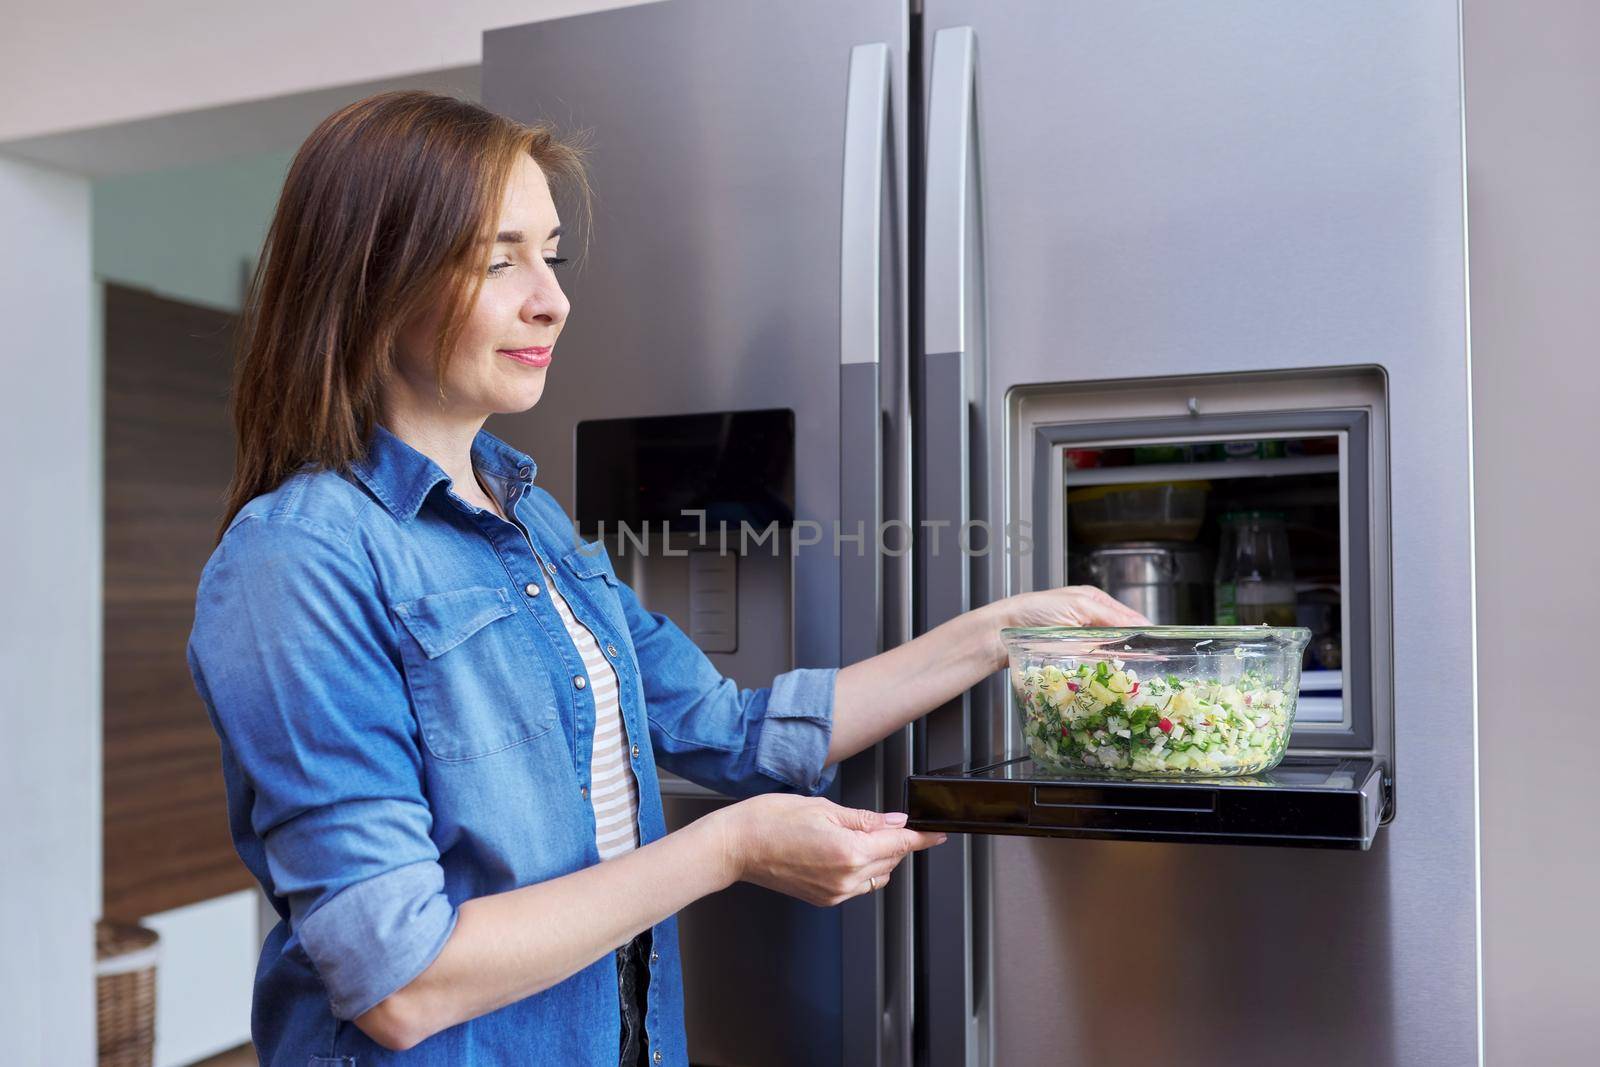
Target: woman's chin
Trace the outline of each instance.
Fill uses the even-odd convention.
[[[529,410],[538,403],[544,390],[544,375],[540,373],[526,384],[514,390],[505,390],[497,397],[492,409],[496,414],[515,414]]]

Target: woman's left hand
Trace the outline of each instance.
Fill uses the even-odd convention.
[[[1123,627],[1152,625],[1146,617],[1094,586],[1068,586],[1013,595],[995,603],[994,607],[1006,627],[1066,626],[1081,627]],[[1008,657],[998,631],[995,630],[993,652],[997,669],[1005,665]]]

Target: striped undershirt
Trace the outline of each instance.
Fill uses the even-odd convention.
[[[566,602],[551,583],[546,586],[552,602],[582,657],[596,713],[594,742],[592,747],[590,795],[596,826],[596,842],[601,861],[608,860],[638,847],[637,822],[638,800],[637,785],[631,767],[630,748],[621,717],[615,671],[591,631],[576,619]]]

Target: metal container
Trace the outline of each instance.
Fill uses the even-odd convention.
[[[1209,550],[1201,545],[1183,542],[1139,541],[1100,546],[1085,554],[1084,566],[1090,580],[1112,596],[1139,611],[1157,625],[1185,625],[1209,623],[1212,615],[1213,571]]]

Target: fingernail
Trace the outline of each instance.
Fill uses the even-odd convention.
[[[948,835],[944,834],[939,834],[936,840],[936,844],[941,844],[945,843],[948,839]]]
[[[900,827],[905,825],[908,819],[907,813],[901,812],[884,813],[883,818],[886,825],[896,827]]]

